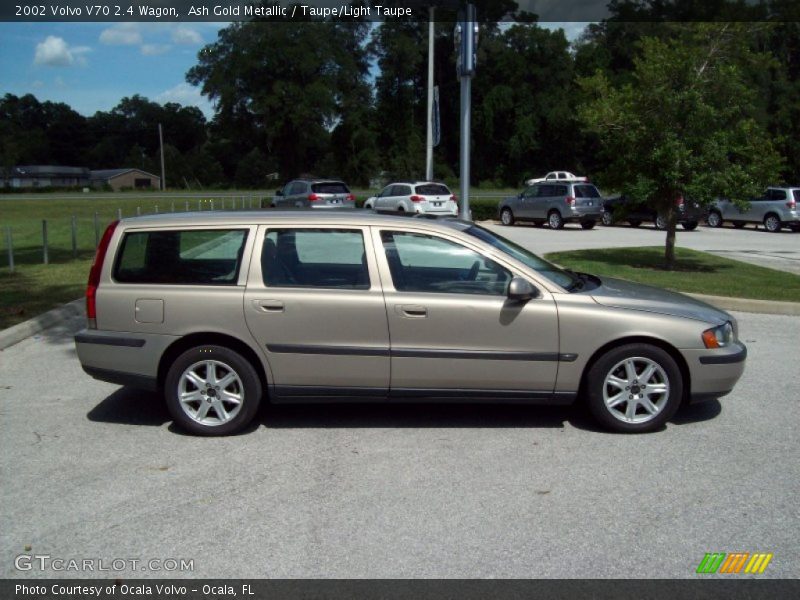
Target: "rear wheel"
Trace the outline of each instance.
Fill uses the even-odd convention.
[[[723,223],[722,215],[717,211],[711,211],[707,218],[707,222],[710,227],[715,228],[721,227]]]
[[[640,226],[642,222],[639,220],[630,220],[628,221],[630,226],[635,228]]]
[[[397,209],[397,212],[400,213],[404,213],[405,211],[405,209],[403,205],[399,205]]]
[[[611,212],[609,211],[604,211],[602,215],[602,224],[605,226],[611,226],[614,224],[614,220]]]
[[[263,391],[260,378],[252,364],[237,352],[222,346],[209,345],[192,348],[180,355],[170,367],[165,381],[164,392],[166,402],[176,424],[195,434],[210,436],[228,435],[239,431],[248,425],[257,412]]]
[[[597,420],[611,430],[632,433],[652,431],[659,428],[674,415],[682,399],[683,383],[680,370],[674,359],[663,349],[646,344],[637,343],[614,348],[599,358],[588,371],[586,378],[589,408]]]
[[[511,226],[514,224],[515,220],[513,213],[510,208],[503,208],[501,212],[500,219],[502,224],[506,226]]]
[[[587,220],[589,221],[583,221],[580,223],[581,227],[585,230],[589,230],[594,228],[596,224],[596,221],[592,220]]]
[[[779,218],[775,213],[771,213],[765,216],[764,223],[765,228],[768,232],[775,233],[780,231],[782,226]]]
[[[698,225],[698,221],[692,221],[690,222],[684,222],[683,221],[682,226],[685,230],[690,231],[697,229]]]
[[[554,210],[549,213],[548,218],[548,222],[551,229],[563,229],[564,225],[563,219],[561,215],[557,210]]]

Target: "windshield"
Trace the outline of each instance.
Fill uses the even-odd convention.
[[[543,259],[519,245],[477,225],[471,225],[465,232],[485,242],[516,259],[558,285],[568,290],[577,289],[580,285],[580,278]]]

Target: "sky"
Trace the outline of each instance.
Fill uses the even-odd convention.
[[[185,82],[185,74],[196,62],[197,53],[203,46],[216,40],[218,30],[228,24],[217,22],[170,23],[5,23],[0,24],[0,96],[9,93],[19,96],[32,92],[40,101],[64,102],[83,115],[89,116],[99,110],[106,111],[116,106],[123,97],[138,94],[159,103],[172,102],[199,107],[209,118],[213,115],[213,107],[197,88]],[[544,27],[552,29],[564,28],[568,39],[574,40],[581,32],[585,23],[539,23]]]

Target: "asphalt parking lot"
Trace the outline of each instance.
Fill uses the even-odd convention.
[[[79,318],[0,352],[0,568],[3,577],[93,576],[89,573],[14,570],[14,558],[22,554],[69,558],[192,559],[194,569],[186,572],[122,571],[112,576],[360,578],[607,577],[690,578],[706,552],[769,552],[775,555],[763,577],[797,577],[800,555],[798,409],[796,381],[800,318],[738,313],[742,335],[751,352],[746,373],[733,393],[722,400],[686,408],[662,431],[636,437],[599,432],[582,409],[508,406],[348,406],[266,407],[253,429],[237,437],[208,439],[187,436],[174,429],[160,397],[95,381],[81,373],[70,335],[83,321]]]
[[[800,234],[787,229],[775,234],[767,233],[761,226],[758,230],[749,225],[740,231],[730,227],[714,229],[702,225],[693,231],[686,231],[678,227],[676,244],[683,247],[708,252],[729,258],[794,273],[800,274]],[[567,224],[563,230],[551,230],[547,227],[535,227],[531,224],[523,224],[507,227],[487,221],[487,226],[501,235],[528,247],[538,254],[544,254],[550,252],[611,247],[664,246],[666,233],[655,229],[651,224],[645,224],[638,228],[623,226],[606,227],[599,225],[592,230],[584,231],[576,224]]]

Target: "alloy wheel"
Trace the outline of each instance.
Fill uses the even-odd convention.
[[[623,360],[612,367],[605,378],[603,389],[603,398],[607,409],[612,416],[625,423],[644,423],[652,420],[665,408],[670,395],[670,382],[665,370],[656,362],[646,357],[631,357]]]
[[[244,398],[244,387],[239,376],[233,368],[223,362],[216,360],[207,360],[193,363],[181,375],[178,386],[178,399],[185,414],[194,421],[207,426],[218,426],[230,421],[240,412]]]

